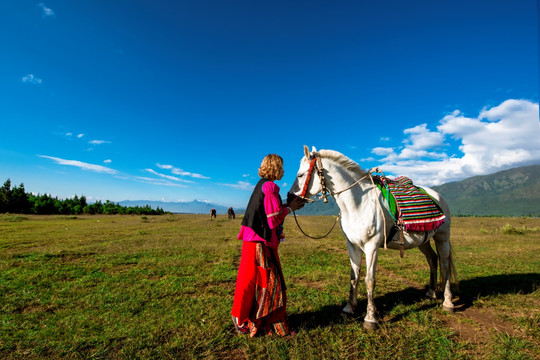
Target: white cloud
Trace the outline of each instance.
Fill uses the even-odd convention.
[[[49,159],[54,161],[58,164],[78,167],[82,169],[101,173],[116,174],[117,172],[116,170],[106,167],[100,165],[90,164],[75,160],[68,160],[50,156],[42,155],[37,155],[40,157]]]
[[[111,143],[110,141],[102,140],[92,140],[88,142],[89,144],[96,145],[107,144]]]
[[[104,163],[112,163],[112,160],[111,159],[108,159],[104,160]]]
[[[200,174],[188,172],[183,170],[179,168],[177,168],[171,165],[166,165],[157,163],[156,166],[162,169],[170,170],[173,174],[183,176],[188,176],[193,178],[202,179],[211,179],[208,177]]]
[[[26,74],[28,75],[24,75],[21,79],[22,82],[27,83],[39,85],[42,84],[42,79],[37,77],[33,75],[35,74]]]
[[[42,10],[42,15],[43,17],[47,17],[54,16],[55,14],[55,13],[52,9],[47,7],[44,3],[39,3],[38,5]]]
[[[404,129],[404,134],[410,134],[410,138],[403,141],[406,143],[409,150],[413,150],[420,151],[433,148],[439,147],[444,145],[444,138],[443,134],[436,132],[432,132],[427,129],[427,124],[422,124],[415,127],[408,129]]]
[[[160,179],[144,177],[134,177],[134,179],[141,182],[150,184],[155,185],[162,186],[183,187],[188,187],[185,185],[169,181],[165,179]]]
[[[253,190],[255,185],[253,185],[248,182],[243,181],[239,181],[235,184],[223,184],[225,183],[220,184],[220,185],[229,187],[240,190],[251,191]]]
[[[84,137],[85,134],[81,133],[82,134],[78,134],[77,137],[77,138],[81,138]]]
[[[403,131],[407,138],[403,141],[404,145],[398,148],[374,148],[371,153],[383,157],[381,166],[385,172],[409,176],[415,183],[427,185],[436,185],[477,175],[489,174],[514,167],[540,163],[540,134],[539,105],[530,101],[510,99],[495,107],[483,109],[476,118],[465,117],[461,112],[457,110],[440,120],[436,131],[430,131],[425,123]],[[441,150],[448,136],[460,142],[459,153],[448,154]]]
[[[192,181],[186,180],[176,177],[159,173],[155,171],[152,169],[145,169],[146,171],[150,173],[166,179],[179,182],[192,183],[194,182]]]
[[[382,156],[386,156],[395,155],[395,153],[394,149],[390,148],[381,147],[377,147],[373,149],[372,148],[372,153],[376,155]]]

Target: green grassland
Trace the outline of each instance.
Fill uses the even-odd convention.
[[[293,359],[536,359],[540,350],[540,290],[540,218],[453,218],[453,239],[459,282],[455,292],[456,314],[446,314],[440,308],[440,303],[423,298],[429,276],[427,263],[418,250],[406,251],[403,260],[396,251],[381,250],[377,275],[376,302],[381,320],[378,331],[363,330],[362,322],[365,309],[364,284],[360,286],[356,316],[344,316],[341,312],[348,296],[349,262],[344,237],[338,226],[326,240],[304,238],[290,217],[285,224],[287,239],[280,247],[280,255],[288,289],[288,310],[290,321],[298,334],[293,338],[259,337],[252,339],[235,333],[229,319],[242,243],[236,239],[241,219],[229,220],[224,215],[212,220],[206,215],[119,216],[34,216],[0,215],[0,358],[5,359],[182,359],[201,358],[263,359],[270,358]],[[333,218],[328,216],[298,217],[302,227],[312,235],[323,235],[332,225]]]

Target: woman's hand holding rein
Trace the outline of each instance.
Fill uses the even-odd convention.
[[[296,197],[290,201],[286,206],[292,211],[295,211],[302,208],[305,204],[306,202],[307,201],[299,197]]]

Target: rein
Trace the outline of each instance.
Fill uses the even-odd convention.
[[[309,238],[314,239],[321,239],[327,237],[333,230],[341,216],[341,211],[339,214],[336,219],[336,220],[330,229],[325,235],[318,237],[311,236],[304,232],[299,223],[296,216],[296,213],[293,211],[294,218],[296,223],[302,234]]]

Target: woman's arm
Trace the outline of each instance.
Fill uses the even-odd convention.
[[[272,229],[280,225],[289,213],[289,209],[281,203],[279,195],[279,187],[271,181],[267,181],[263,186],[263,193],[265,194],[264,201],[265,213],[266,211],[269,227]]]

